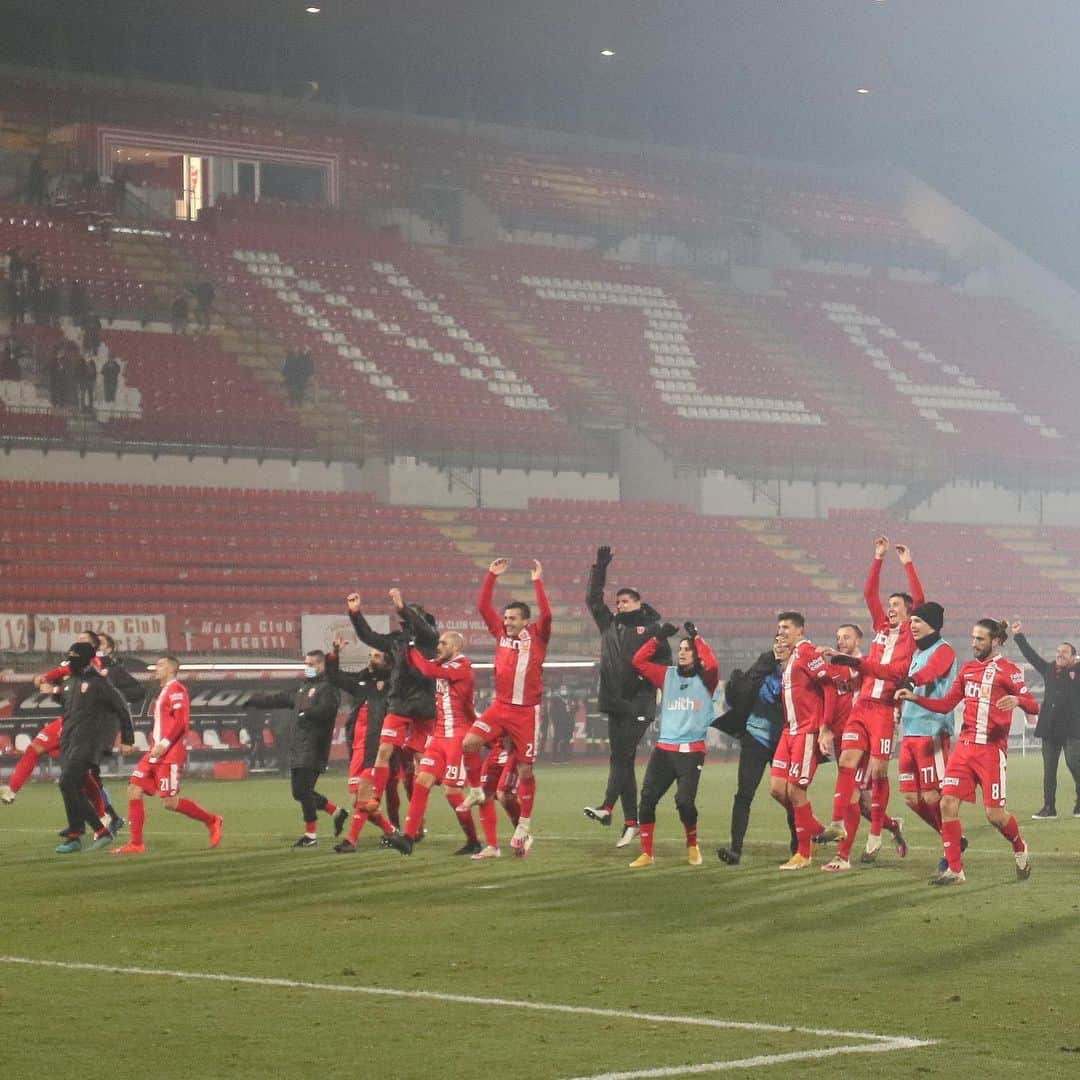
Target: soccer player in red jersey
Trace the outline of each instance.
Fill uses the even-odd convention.
[[[858,770],[865,767],[869,771],[871,794],[871,825],[863,861],[873,862],[881,845],[881,832],[885,825],[889,795],[888,769],[894,741],[896,687],[905,676],[914,648],[909,619],[912,608],[923,603],[925,596],[909,548],[902,543],[894,546],[907,575],[910,593],[891,593],[884,608],[879,597],[882,564],[890,545],[886,536],[875,539],[874,554],[863,592],[875,634],[867,657],[837,659],[836,650],[824,649],[822,654],[832,663],[847,663],[863,675],[859,695],[846,724],[838,760],[838,773],[833,802],[832,824],[825,830],[825,838],[841,840],[850,853],[860,814],[849,808],[860,801]],[[901,830],[893,829],[899,851],[907,853]],[[889,667],[894,674],[886,674],[883,669]]]
[[[1026,686],[1021,669],[999,653],[1008,636],[1007,622],[984,618],[974,625],[971,638],[973,659],[964,664],[950,690],[941,698],[921,697],[906,689],[898,690],[898,700],[914,702],[931,713],[950,714],[962,700],[964,704],[961,730],[951,749],[941,786],[941,834],[947,867],[930,880],[931,885],[946,886],[964,883],[959,811],[961,801],[974,802],[976,785],[981,788],[987,818],[1013,847],[1018,881],[1028,880],[1031,872],[1030,855],[1015,818],[1006,808],[1007,747],[1013,711],[1018,706],[1029,715],[1036,715],[1040,708]]]
[[[823,828],[814,816],[807,790],[816,771],[819,747],[826,754],[832,749],[831,727],[835,710],[836,690],[828,665],[805,635],[805,619],[800,612],[788,611],[778,614],[777,641],[792,650],[782,670],[781,697],[785,725],[775,751],[770,774],[770,795],[793,813],[799,850],[779,869],[795,871],[811,865],[811,845],[813,836],[821,832]]]
[[[539,620],[530,623],[530,607],[522,601],[513,601],[505,606],[501,620],[493,605],[493,594],[496,581],[509,567],[509,560],[500,557],[491,563],[481,590],[478,609],[496,642],[494,669],[495,699],[466,735],[463,746],[470,790],[467,800],[468,805],[482,804],[486,797],[480,784],[481,767],[480,752],[485,743],[496,742],[504,733],[510,736],[518,770],[518,794],[522,812],[511,841],[511,850],[519,857],[526,857],[532,845],[531,816],[535,798],[536,784],[533,765],[539,738],[543,689],[543,664],[552,630],[552,612],[543,583],[543,569],[540,561],[534,560],[531,575],[539,611]]]
[[[520,819],[520,805],[517,798],[517,791],[519,778],[515,758],[503,739],[502,744],[491,747],[484,761],[481,783],[485,796],[484,802],[480,804],[479,813],[486,845],[478,852],[472,855],[473,860],[483,860],[500,857],[501,853],[498,838],[496,803],[501,804],[515,829]]]
[[[142,854],[145,850],[143,839],[145,816],[144,794],[157,794],[165,808],[201,822],[208,828],[210,847],[218,847],[222,833],[222,817],[209,812],[194,802],[179,796],[180,781],[187,754],[185,737],[190,727],[190,704],[187,690],[177,677],[180,665],[174,656],[164,655],[155,662],[155,675],[161,688],[154,703],[153,745],[136,766],[128,788],[130,842],[114,850],[114,854]]]
[[[475,683],[471,660],[463,652],[464,640],[461,634],[454,631],[444,631],[437,641],[435,661],[428,660],[414,647],[407,651],[407,660],[418,671],[434,680],[437,715],[433,733],[428,736],[420,756],[403,833],[391,833],[383,838],[383,845],[397,850],[403,855],[410,856],[421,828],[432,786],[439,782],[447,788],[446,797],[466,834],[467,844],[455,854],[473,855],[481,850],[470,809],[464,805],[464,796],[460,789],[464,786],[462,741],[476,720],[473,698]]]

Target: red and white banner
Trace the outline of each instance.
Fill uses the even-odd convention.
[[[168,620],[168,638],[171,649],[183,653],[261,653],[285,651],[296,654],[300,649],[299,620],[295,618],[267,615],[254,611],[241,617],[228,619],[170,616]]]
[[[0,652],[24,653],[29,651],[29,636],[30,620],[28,615],[20,614],[0,613]]]
[[[89,630],[107,633],[115,639],[117,651],[122,654],[161,651],[167,650],[166,620],[164,614],[51,614],[34,616],[34,642],[36,651],[54,653],[67,649],[79,633]]]

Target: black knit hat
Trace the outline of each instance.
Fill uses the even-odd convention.
[[[938,632],[942,629],[944,618],[944,608],[936,602],[928,601],[912,610],[912,616],[918,618]]]

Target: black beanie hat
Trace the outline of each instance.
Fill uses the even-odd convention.
[[[917,617],[938,632],[942,629],[944,618],[944,608],[936,602],[928,601],[914,609],[911,613],[913,617]]]
[[[90,664],[96,653],[95,647],[87,642],[75,642],[70,647],[68,651],[69,666],[73,674],[81,674]]]

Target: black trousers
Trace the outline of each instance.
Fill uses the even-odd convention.
[[[704,752],[685,753],[655,748],[649,760],[643,782],[639,812],[640,824],[654,824],[656,805],[673,784],[677,784],[675,802],[681,822],[688,827],[696,824],[698,816],[696,804],[696,795],[705,758]]]
[[[737,789],[733,801],[731,827],[731,852],[741,854],[750,816],[750,808],[764,773],[771,763],[774,752],[745,731],[740,737],[741,743],[737,779]],[[792,852],[797,849],[792,811],[788,809],[788,823],[791,834]]]
[[[87,825],[95,832],[101,831],[103,825],[84,790],[87,775],[94,767],[96,763],[90,759],[79,757],[72,757],[62,762],[59,785],[68,821],[67,830],[74,835],[82,835]]]
[[[1044,795],[1043,799],[1044,807],[1056,809],[1057,777],[1060,758],[1063,750],[1066,764],[1073,778],[1076,790],[1076,803],[1080,805],[1080,739],[1070,739],[1063,745],[1050,739],[1043,739],[1041,748],[1044,768],[1043,783]]]
[[[315,785],[322,770],[317,768],[294,768],[290,771],[292,794],[293,798],[300,803],[305,823],[315,821],[319,811],[325,808],[328,802],[325,796],[315,790]]]
[[[639,719],[636,714],[608,712],[609,771],[603,806],[613,806],[620,799],[624,821],[636,821],[638,817],[638,791],[635,770],[635,760],[638,746],[651,721]]]

